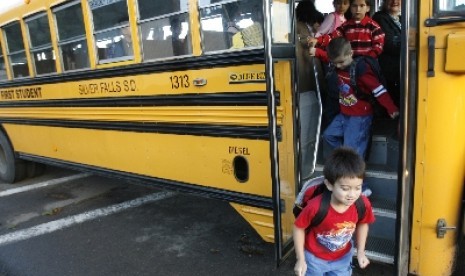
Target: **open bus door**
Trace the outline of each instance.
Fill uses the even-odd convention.
[[[265,13],[265,47],[266,73],[268,97],[268,111],[270,135],[270,154],[273,189],[273,204],[274,240],[276,248],[276,260],[278,265],[293,251],[292,231],[295,218],[292,211],[296,195],[302,182],[312,176],[315,168],[319,131],[322,116],[321,103],[317,89],[310,91],[300,91],[299,84],[299,73],[306,76],[301,78],[308,82],[315,81],[305,74],[317,70],[313,69],[300,72],[304,68],[317,66],[311,59],[299,60],[300,54],[307,55],[308,49],[303,49],[294,35],[294,15],[295,1],[281,0],[264,0]]]
[[[294,1],[282,0],[264,0],[264,15],[265,22],[264,26],[265,60],[268,100],[268,112],[270,136],[270,151],[273,204],[273,214],[275,255],[278,266],[292,252],[293,248],[292,232],[294,219],[292,209],[296,193],[296,164],[294,140],[295,132],[293,94],[292,74],[293,70],[294,48],[292,44],[291,27]]]
[[[280,168],[278,144],[277,100],[275,92],[276,88],[275,77],[275,61],[273,56],[275,41],[276,37],[271,36],[273,28],[272,16],[272,12],[280,11],[281,12],[286,10],[287,1],[274,1],[277,5],[271,0],[264,0],[264,15],[265,20],[264,24],[265,48],[265,60],[268,100],[268,111],[270,135],[270,150],[272,190],[273,200],[274,237],[275,249],[275,258],[278,265],[285,259],[292,249],[292,235],[289,235],[289,230],[286,232],[283,228],[283,221],[282,214],[285,208],[284,203],[281,199],[281,187]]]

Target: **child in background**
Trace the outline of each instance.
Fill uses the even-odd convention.
[[[360,267],[364,268],[370,263],[365,254],[365,247],[369,226],[375,220],[370,202],[366,197],[361,195],[361,189],[365,170],[365,164],[361,156],[351,149],[347,148],[339,148],[334,151],[327,160],[324,167],[324,182],[328,190],[323,193],[331,193],[330,204],[327,215],[320,224],[308,229],[322,201],[323,194],[311,199],[296,219],[294,226],[293,237],[297,261],[293,271],[299,276],[329,275],[350,276],[352,272],[351,264],[352,258],[352,239],[354,232],[356,237],[357,259]],[[361,196],[366,208],[365,216],[359,220],[357,209],[354,203]]]
[[[315,37],[316,34],[319,28],[321,23],[323,22],[324,18],[323,14],[318,11],[314,6],[313,2],[299,2],[296,9],[296,16],[297,22],[296,31],[298,35],[299,41],[306,43],[308,37]]]
[[[388,90],[396,104],[400,105],[400,72],[401,64],[400,66],[401,54],[401,32],[402,28],[401,23],[401,0],[384,0],[382,3],[381,10],[373,15],[373,19],[378,23],[385,34],[385,42],[382,54],[378,58],[383,74],[386,79],[386,83]]]
[[[332,39],[338,37],[344,37],[350,41],[354,56],[360,56],[364,55],[376,58],[381,54],[384,44],[384,33],[378,24],[368,16],[370,9],[370,0],[350,0],[350,9],[352,17],[340,26],[332,33],[328,35],[324,35],[317,38],[309,38],[308,41],[309,45],[317,47],[310,48],[310,55],[320,58],[324,63],[329,61],[325,50],[324,50],[331,40]]]
[[[317,94],[318,88],[323,87],[324,83],[322,64],[318,58],[309,56],[308,51],[307,38],[314,36],[320,24],[325,18],[315,7],[312,1],[306,1],[304,2],[299,2],[296,8],[296,34],[299,41],[295,46],[296,54],[297,76],[295,79],[297,86],[297,90],[299,93],[299,119],[300,125],[301,175],[304,178],[309,178],[313,173],[312,167],[306,164],[313,163],[314,156],[315,138],[319,132],[317,123],[313,123],[313,118],[319,115],[318,95]]]
[[[325,17],[323,22],[319,28],[317,34],[314,36],[317,37],[327,34],[330,34],[336,30],[336,28],[343,24],[346,20],[345,15],[344,15],[347,11],[349,7],[349,0],[334,0],[333,5],[335,9],[335,11],[329,14]]]

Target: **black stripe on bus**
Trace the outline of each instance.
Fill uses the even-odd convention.
[[[197,57],[186,57],[181,59],[167,60],[133,64],[102,69],[89,69],[80,71],[60,73],[47,76],[43,76],[28,78],[17,79],[0,83],[0,89],[12,87],[32,85],[38,85],[56,83],[63,83],[72,81],[91,80],[105,78],[140,75],[144,75],[153,73],[172,72],[196,69],[208,69],[221,67],[234,66],[253,64],[265,64],[264,49],[255,49],[246,51],[225,53],[212,55],[208,55]]]
[[[19,157],[23,159],[71,169],[94,173],[104,177],[121,179],[127,181],[135,181],[132,183],[154,188],[155,187],[187,193],[200,195],[200,196],[228,201],[246,205],[268,209],[273,209],[272,199],[267,197],[241,193],[220,189],[207,187],[170,180],[140,175],[136,174],[107,169],[99,167],[55,159],[32,155],[19,152]],[[246,185],[246,183],[242,183],[241,185]]]
[[[56,127],[73,128],[93,129],[100,130],[111,130],[133,132],[156,133],[166,134],[185,135],[241,138],[248,139],[269,140],[269,130],[267,126],[241,126],[219,125],[195,124],[139,122],[98,121],[70,120],[60,120],[38,119],[22,118],[18,119],[6,118],[0,118],[0,123],[5,123],[21,125],[48,126]],[[282,140],[281,130],[278,127],[278,141]]]
[[[226,93],[190,94],[168,95],[117,97],[65,99],[18,101],[6,101],[0,102],[0,107],[75,107],[128,107],[135,106],[139,107],[146,106],[266,106],[268,103],[267,94],[263,92]],[[276,92],[277,106],[280,102],[279,92]]]

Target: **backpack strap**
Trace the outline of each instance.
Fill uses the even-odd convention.
[[[327,84],[327,90],[328,96],[335,99],[339,99],[339,94],[338,79],[338,75],[335,68],[336,67],[330,66],[327,70],[325,77]]]
[[[366,101],[370,101],[371,96],[367,94],[360,91],[361,90],[358,88],[357,81],[359,75],[364,73],[360,71],[365,71],[366,69],[365,67],[361,68],[360,66],[365,65],[360,63],[360,59],[364,58],[362,57],[355,57],[350,65],[349,72],[350,80],[350,84],[354,91],[357,98]]]
[[[359,76],[364,74],[369,66],[378,79],[380,83],[386,86],[386,82],[381,70],[380,66],[378,62],[375,58],[368,56],[359,56],[354,58],[349,68],[350,84],[354,91],[357,98],[368,102],[373,105],[376,104],[376,100],[374,96],[371,92],[369,93],[364,93],[360,91],[357,85],[357,79]]]
[[[327,214],[330,206],[331,194],[331,192],[327,190],[324,190],[322,194],[322,200],[317,212],[311,222],[307,230],[312,227],[314,227],[318,225],[323,221]]]
[[[361,196],[355,201],[355,205],[357,210],[358,216],[358,220],[357,222],[361,220],[365,217],[366,211],[366,207],[364,202],[362,198],[362,196]]]
[[[318,210],[307,229],[306,230],[307,233],[311,228],[316,226],[320,224],[324,219],[328,213],[330,205],[331,196],[331,192],[327,190],[325,190],[322,196],[322,200]],[[364,202],[361,195],[355,202],[355,206],[357,210],[358,218],[357,223],[365,217],[366,211],[366,207]]]

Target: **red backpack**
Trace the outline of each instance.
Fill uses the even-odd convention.
[[[297,217],[310,200],[321,194],[322,194],[322,200],[318,210],[307,229],[314,227],[318,225],[323,221],[327,214],[329,209],[331,196],[331,192],[327,189],[324,183],[324,176],[320,176],[315,178],[308,180],[303,186],[301,190],[296,198],[295,204],[293,210],[294,215],[297,219]],[[358,221],[364,218],[366,212],[366,208],[361,195],[355,202],[356,207],[358,215]]]

